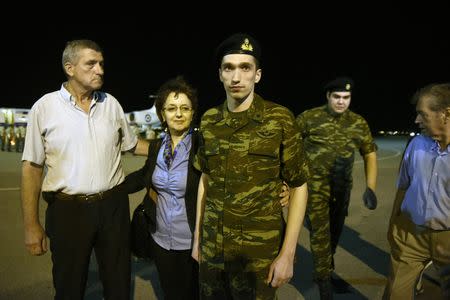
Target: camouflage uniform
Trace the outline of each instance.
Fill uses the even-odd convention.
[[[308,182],[308,191],[307,220],[310,230],[311,249],[314,262],[314,279],[323,279],[329,277],[334,268],[332,261],[332,256],[335,252],[348,210],[352,181],[352,173],[354,158],[354,153],[357,148],[362,156],[377,150],[367,123],[363,117],[349,110],[340,115],[331,115],[326,105],[302,112],[296,119],[303,138],[305,151],[310,169],[310,178]]]
[[[207,111],[202,117],[201,128],[204,139],[204,146],[200,147],[196,160],[196,167],[210,176],[205,203],[200,245],[201,264],[200,269],[200,282],[203,292],[214,298],[213,291],[222,280],[214,278],[215,270],[222,270],[231,275],[230,282],[233,295],[237,297],[245,295],[259,299],[272,299],[276,290],[262,283],[268,274],[269,266],[278,254],[283,238],[284,224],[279,196],[283,179],[292,187],[301,186],[307,180],[307,171],[301,139],[294,117],[290,111],[282,106],[265,100],[255,94],[255,98],[250,108],[245,112],[232,113],[227,110],[227,103]]]

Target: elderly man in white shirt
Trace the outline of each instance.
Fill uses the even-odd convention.
[[[23,156],[22,179],[22,201],[26,247],[32,255],[43,255],[47,250],[47,236],[49,237],[53,266],[53,281],[56,293],[54,299],[83,299],[84,295],[91,253],[93,248],[99,265],[99,272],[103,287],[105,299],[130,299],[129,205],[127,192],[122,189],[120,184],[124,181],[124,173],[121,164],[121,151],[132,151],[138,154],[146,154],[148,144],[137,139],[127,122],[121,105],[112,95],[99,91],[103,84],[104,64],[102,50],[95,42],[88,40],[75,40],[67,43],[62,56],[62,62],[68,81],[63,83],[60,90],[44,95],[35,103],[30,111]],[[47,203],[45,231],[39,221],[38,205],[41,190]]]

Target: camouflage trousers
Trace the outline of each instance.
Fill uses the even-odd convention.
[[[334,268],[332,256],[334,255],[342,232],[345,219],[348,213],[348,207],[350,198],[351,182],[345,186],[339,185],[338,188],[332,186],[331,180],[311,180],[308,184],[308,190],[309,196],[307,208],[307,219],[306,217],[307,226],[310,231],[310,245],[313,258],[314,268],[314,279],[325,279],[330,276]]]
[[[200,299],[217,300],[226,299],[271,300],[275,299],[276,288],[269,286],[264,282],[268,275],[268,269],[269,268],[254,272],[246,272],[235,270],[231,271],[227,271],[217,268],[206,263],[200,263]]]

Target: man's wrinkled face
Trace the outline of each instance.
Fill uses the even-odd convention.
[[[96,51],[91,49],[86,48],[79,51],[78,58],[76,63],[66,63],[65,67],[67,74],[73,78],[79,85],[83,87],[87,90],[97,90],[101,88],[103,84],[104,70],[104,61],[102,53]]]
[[[419,127],[423,133],[437,140],[438,140],[445,130],[445,111],[433,111],[430,107],[430,103],[434,100],[429,96],[425,96],[420,98],[416,105],[416,110],[417,114],[415,122]]]

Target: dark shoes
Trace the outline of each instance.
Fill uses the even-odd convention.
[[[337,278],[333,276],[331,276],[331,284],[334,292],[338,294],[343,294],[352,293],[350,284],[348,283],[344,280],[340,278]]]
[[[340,294],[352,294],[351,285],[344,280],[338,277],[333,274],[330,278],[326,279],[317,280],[315,281],[318,286],[319,290],[320,298],[322,300],[326,300],[333,299],[333,293]]]
[[[331,282],[330,278],[326,279],[316,280],[316,284],[318,285],[320,297],[321,300],[332,300],[333,298],[333,292]]]

